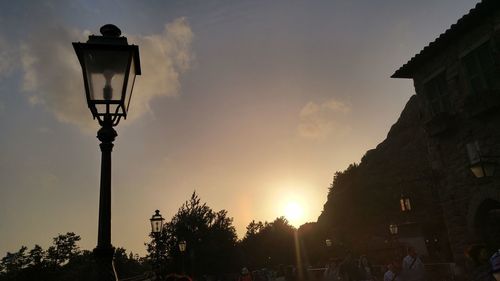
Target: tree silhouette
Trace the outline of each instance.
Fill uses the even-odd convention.
[[[37,244],[36,244],[33,249],[30,250],[27,258],[28,260],[29,265],[33,267],[42,267],[45,261],[46,257],[46,253],[43,249],[42,247]]]
[[[69,232],[65,234],[59,234],[57,237],[53,238],[53,246],[50,246],[47,251],[47,258],[49,263],[57,265],[61,265],[67,262],[72,258],[76,256],[80,253],[80,250],[76,243],[81,240],[81,237],[72,232]]]
[[[184,261],[186,272],[196,276],[202,273],[207,274],[218,274],[229,271],[237,265],[236,252],[236,246],[237,238],[235,229],[232,223],[232,218],[227,216],[227,211],[223,210],[216,212],[211,209],[206,203],[202,203],[195,191],[188,200],[184,203],[170,221],[165,224],[160,236],[158,239],[153,239],[150,243],[146,244],[148,253],[150,258],[154,258],[157,247],[159,248],[161,261],[166,263],[168,259],[169,271],[181,272]],[[186,250],[183,257],[179,249],[179,241],[186,241],[187,245]]]
[[[241,247],[243,254],[245,264],[253,268],[259,268],[282,264],[292,264],[295,260],[295,249],[294,236],[295,228],[283,217],[278,217],[272,223],[264,222],[265,223],[252,221],[247,227],[247,231],[245,236],[241,242]]]
[[[28,252],[27,247],[23,246],[16,252],[12,253],[8,252],[0,261],[0,281],[26,281],[30,280],[47,281],[53,281],[66,280],[79,281],[96,280],[95,271],[95,264],[92,252],[87,250],[81,251],[76,243],[80,241],[80,237],[74,233],[69,232],[53,238],[53,244],[46,252],[41,246],[36,245]],[[124,278],[136,276],[142,274],[147,268],[139,260],[138,256],[131,253],[127,257],[125,248],[117,248],[115,256],[115,264],[117,272],[120,278]]]
[[[22,246],[18,251],[13,253],[7,252],[6,256],[2,258],[1,263],[2,271],[7,274],[15,275],[29,264],[28,259],[26,253],[27,248],[28,247]]]

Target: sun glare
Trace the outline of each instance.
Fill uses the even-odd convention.
[[[293,225],[297,227],[302,221],[304,216],[304,212],[303,207],[296,202],[288,202],[285,206],[284,213],[285,211],[285,216],[289,222]]]

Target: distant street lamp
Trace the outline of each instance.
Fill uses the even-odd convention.
[[[150,220],[151,224],[151,230],[154,235],[157,235],[162,232],[161,231],[163,227],[163,223],[165,219],[161,215],[159,210],[155,210],[155,214],[152,216]]]
[[[181,253],[184,253],[186,251],[186,247],[187,245],[186,241],[182,240],[181,242],[180,240],[178,247],[179,245],[179,249]]]
[[[390,234],[394,236],[398,234],[399,229],[397,224],[390,224],[389,227]]]
[[[155,264],[156,270],[156,274],[157,278],[161,280],[161,258],[160,254],[161,232],[163,228],[163,225],[164,219],[161,214],[159,210],[155,210],[155,214],[151,217],[150,221],[151,225],[151,232],[155,239],[155,248],[156,254],[155,252],[156,259]]]
[[[331,239],[327,239],[326,238],[325,243],[327,247],[331,247],[333,244]]]
[[[102,36],[90,35],[87,43],[72,43],[82,69],[87,103],[94,119],[97,119],[101,127],[96,136],[101,142],[100,146],[102,154],[101,159],[101,171],[99,213],[98,241],[94,253],[99,267],[98,271],[99,281],[110,280],[116,280],[112,259],[113,259],[114,249],[111,243],[111,153],[117,132],[112,128],[117,125],[122,117],[126,118],[136,75],[141,75],[138,46],[129,45],[126,37],[120,37],[121,33],[120,29],[108,23],[100,28]]]
[[[400,207],[402,212],[408,212],[412,210],[411,202],[409,197],[402,194],[400,200]]]
[[[476,178],[490,177],[494,175],[495,168],[496,164],[494,162],[481,159],[481,160],[475,163],[470,165],[470,169],[473,174]]]
[[[185,253],[187,245],[186,241],[185,240],[181,240],[183,241],[180,241],[178,247],[179,245],[179,251],[181,252],[182,258],[182,274],[185,274]]]
[[[499,158],[497,157],[486,157],[481,151],[480,146],[478,141],[473,141],[475,142],[468,143],[466,146],[470,163],[469,167],[471,171],[476,178],[490,177],[494,175],[496,164],[493,158]]]

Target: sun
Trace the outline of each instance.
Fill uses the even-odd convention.
[[[304,215],[304,210],[302,206],[296,202],[294,201],[289,201],[285,206],[284,211],[286,219],[293,225],[296,226],[302,222]]]

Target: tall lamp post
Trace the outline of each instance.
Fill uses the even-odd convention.
[[[183,241],[180,241],[178,246],[182,256],[182,274],[185,274],[185,253],[187,245],[187,244],[185,240],[181,240]]]
[[[155,210],[155,214],[150,218],[152,233],[155,238],[156,256],[156,263],[155,261],[156,273],[160,280],[161,278],[161,268],[160,247],[160,238],[163,227],[164,218],[161,215],[159,210]]]
[[[100,148],[102,153],[101,160],[101,172],[99,210],[98,239],[97,245],[94,251],[98,266],[98,281],[111,280],[117,280],[113,265],[113,259],[114,249],[111,243],[111,155],[113,144],[117,134],[113,127],[117,125],[122,117],[126,118],[132,92],[136,76],[141,74],[138,46],[128,44],[126,37],[121,37],[121,30],[114,25],[108,24],[100,28],[101,35],[90,35],[87,43],[72,43],[82,69],[87,102],[90,111],[101,127],[98,131],[97,138],[101,141]]]

